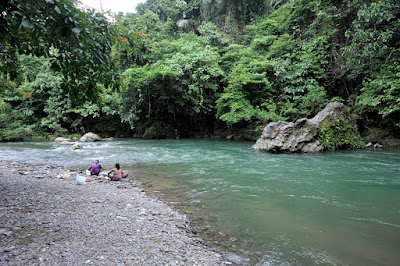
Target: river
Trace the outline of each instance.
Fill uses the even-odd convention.
[[[0,143],[0,161],[19,161],[34,164],[55,164],[86,168],[97,158],[108,170],[117,162],[128,171],[133,179],[138,179],[150,190],[183,211],[189,211],[202,237],[218,247],[238,253],[249,259],[252,265],[400,265],[400,152],[387,150],[364,150],[333,152],[316,154],[273,154],[253,152],[250,142],[213,141],[209,140],[149,140],[127,139],[109,142],[83,143],[83,149],[73,151],[66,147],[47,142]]]

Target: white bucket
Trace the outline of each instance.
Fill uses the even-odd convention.
[[[85,176],[81,176],[77,175],[76,180],[76,184],[81,185],[85,184],[86,178]]]

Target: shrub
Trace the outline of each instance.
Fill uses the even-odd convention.
[[[327,119],[322,122],[319,130],[320,130],[318,139],[322,146],[323,146],[323,150],[328,150],[333,151],[339,149],[354,149],[361,148],[365,145],[360,137],[357,126],[349,114],[342,114],[339,118],[335,120],[331,119]]]
[[[147,139],[158,139],[165,138],[166,136],[165,125],[161,122],[157,122],[153,124],[148,128],[147,128],[142,136],[142,138]]]

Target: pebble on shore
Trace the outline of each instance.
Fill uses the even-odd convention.
[[[75,178],[80,171],[52,165],[42,166],[32,166],[25,164],[0,161],[0,188],[2,192],[0,198],[0,265],[134,265],[239,265],[243,262],[228,259],[231,254],[224,254],[210,247],[194,234],[187,216],[176,211],[167,204],[156,197],[147,193],[133,182],[114,182],[97,179],[82,186],[77,186]]]

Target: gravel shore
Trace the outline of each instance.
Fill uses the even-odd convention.
[[[0,162],[0,265],[173,265],[235,265],[242,264],[240,258],[233,254],[226,254],[207,246],[193,231],[187,216],[174,210],[166,203],[147,193],[134,182],[118,182],[96,179],[83,185],[77,185],[75,178],[79,172],[56,166],[30,166],[26,164],[4,162]]]

